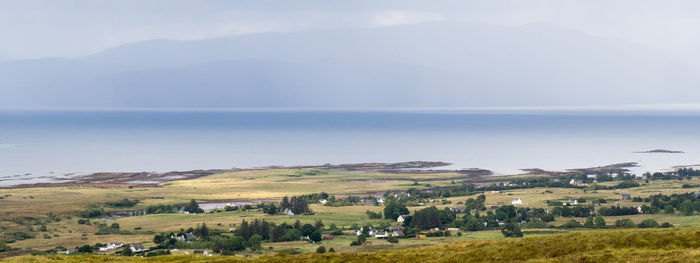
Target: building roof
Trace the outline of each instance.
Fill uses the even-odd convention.
[[[194,254],[203,255],[205,252],[206,251],[200,250],[196,250],[195,249]]]
[[[131,247],[135,248],[133,249],[137,249],[142,250],[146,248],[140,243],[134,243],[136,244],[132,244]]]

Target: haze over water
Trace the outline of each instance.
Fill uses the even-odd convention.
[[[395,162],[419,160],[453,162],[449,168],[480,168],[492,170],[497,174],[514,174],[525,168],[561,169],[590,167],[625,162],[639,162],[640,167],[632,169],[634,173],[663,170],[676,165],[700,164],[700,141],[696,138],[700,125],[700,114],[580,114],[553,112],[532,114],[396,111],[89,111],[1,111],[0,116],[0,185],[5,185],[50,181],[49,177],[57,177],[75,173],[149,171],[157,172],[223,168],[247,168],[274,165],[309,165],[330,163]],[[684,154],[662,154],[634,153],[655,149],[680,150]]]

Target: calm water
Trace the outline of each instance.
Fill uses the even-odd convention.
[[[454,162],[453,168],[486,168],[501,174],[517,173],[520,168],[561,169],[587,167],[633,161],[642,164],[635,172],[662,170],[674,165],[700,164],[700,141],[697,136],[700,126],[700,115],[657,116],[600,114],[494,114],[395,112],[295,112],[91,111],[3,111],[0,117],[0,186],[50,180],[46,178],[107,171],[164,171],[221,168],[245,168],[272,165],[298,165],[365,162],[393,162],[418,160]],[[633,152],[659,148],[685,151],[685,154],[641,154]]]

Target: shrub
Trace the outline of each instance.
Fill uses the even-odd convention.
[[[326,249],[325,246],[320,246],[316,249],[316,253],[318,253],[323,254],[321,253],[326,253]]]
[[[392,236],[390,236],[385,240],[388,242],[394,244],[399,242],[399,241],[396,237]]]
[[[582,227],[582,225],[578,222],[577,221],[572,219],[572,220],[569,221],[561,225],[560,228],[575,228]]]
[[[646,219],[644,220],[638,224],[638,227],[641,228],[656,228],[660,226],[658,222],[652,219]]]

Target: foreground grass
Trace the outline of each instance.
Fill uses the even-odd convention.
[[[308,254],[291,256],[280,254],[249,259],[241,257],[218,257],[170,256],[151,258],[138,258],[95,256],[24,256],[5,259],[3,262],[53,262],[57,261],[76,262],[249,262],[415,262],[586,262],[700,262],[700,228],[679,228],[675,229],[639,229],[617,230],[599,230],[513,239],[456,242],[448,244],[412,249],[374,252],[370,253],[342,253]]]

